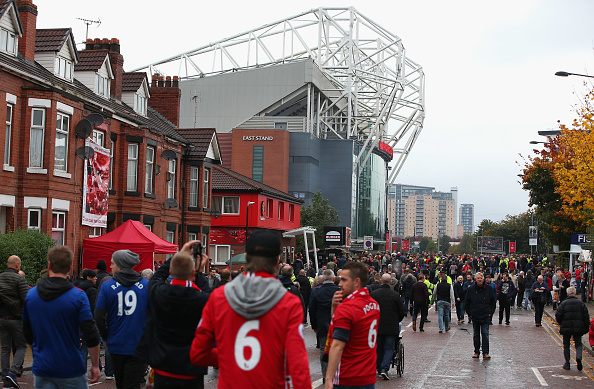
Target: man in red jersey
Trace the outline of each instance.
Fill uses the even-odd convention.
[[[365,264],[357,262],[349,262],[343,267],[340,283],[341,291],[336,292],[333,301],[333,316],[331,324],[332,334],[332,344],[329,351],[329,360],[325,383],[325,389],[337,388],[359,388],[366,389],[375,387],[376,377],[376,352],[377,328],[380,316],[379,304],[369,295],[366,286],[368,279],[368,268]],[[340,302],[344,296],[344,301]]]
[[[311,388],[312,384],[310,379],[308,357],[303,337],[303,308],[299,298],[288,291],[275,276],[278,272],[281,244],[279,234],[269,230],[261,230],[252,234],[246,243],[246,274],[238,277],[231,282],[214,290],[205,307],[190,350],[190,360],[197,365],[219,366],[218,388],[287,388],[289,376],[295,389]]]

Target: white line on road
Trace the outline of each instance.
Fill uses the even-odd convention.
[[[548,386],[548,384],[545,380],[544,378],[539,371],[538,368],[533,367],[532,369],[536,377],[539,381],[542,387],[543,386]]]
[[[319,386],[323,384],[323,379],[318,379],[318,380],[312,383],[312,388],[315,389],[319,387]]]
[[[413,323],[412,320],[407,326],[407,327],[411,327]]]

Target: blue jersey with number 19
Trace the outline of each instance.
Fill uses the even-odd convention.
[[[131,286],[125,286],[112,279],[105,281],[101,287],[97,300],[96,309],[102,309],[107,311],[107,321],[108,333],[107,346],[110,353],[125,355],[134,355],[136,347],[142,335],[146,322],[148,306],[148,281],[143,278]]]
[[[361,288],[350,295],[337,307],[332,319],[333,333],[333,338],[346,342],[338,368],[333,381],[335,385],[352,386],[361,386],[374,384],[376,380],[376,365],[377,357],[376,353],[377,329],[380,316],[379,304],[369,295],[367,288]]]

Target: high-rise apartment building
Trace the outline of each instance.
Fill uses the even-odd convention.
[[[445,235],[452,237],[455,235],[455,192],[435,192],[436,188],[397,184],[391,186],[389,192],[389,227],[393,235],[405,237],[412,236],[422,236],[436,238]]]
[[[472,234],[474,231],[474,204],[460,204],[459,215],[460,223],[463,227],[463,234]]]

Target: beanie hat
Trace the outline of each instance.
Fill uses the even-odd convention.
[[[132,269],[135,265],[140,264],[139,255],[131,251],[126,249],[127,250],[119,250],[113,253],[112,257],[116,265],[121,269]]]
[[[270,230],[263,229],[265,230],[258,230],[251,235],[247,241],[246,248],[247,254],[254,255],[259,255],[271,257],[277,257],[281,252],[281,242],[279,234]]]
[[[97,264],[96,269],[102,271],[106,271],[107,269],[106,264],[104,260],[99,260]]]

